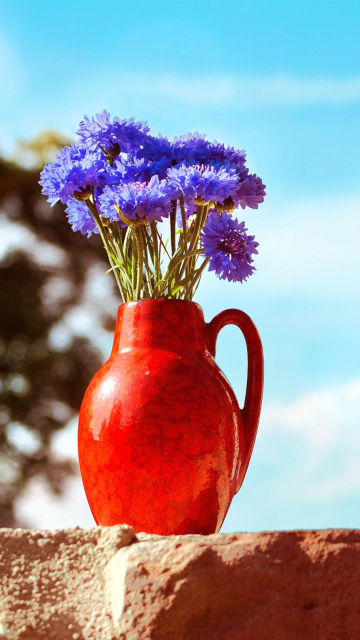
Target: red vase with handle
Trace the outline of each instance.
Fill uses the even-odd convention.
[[[194,302],[159,299],[125,303],[119,307],[112,351],[109,359],[93,378],[84,396],[79,419],[79,458],[82,477],[89,504],[96,522],[104,526],[126,523],[134,526],[135,530],[164,535],[177,534],[210,534],[219,531],[234,495],[241,487],[253,449],[260,414],[263,384],[263,354],[259,335],[251,319],[242,311],[232,309],[221,312],[209,323],[205,323],[201,307]],[[214,360],[217,335],[226,324],[236,324],[244,333],[248,354],[248,378],[244,408],[240,409],[230,384]]]

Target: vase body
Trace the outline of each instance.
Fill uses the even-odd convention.
[[[242,482],[250,458],[260,412],[263,373],[261,343],[255,328],[246,314],[233,310],[220,314],[209,324],[205,324],[201,308],[193,302],[165,300],[149,300],[122,304],[119,308],[112,352],[109,359],[93,378],[85,394],[79,416],[79,456],[82,479],[91,510],[97,523],[104,526],[125,523],[134,526],[135,530],[164,535],[193,533],[207,534],[219,531],[233,497]],[[253,381],[248,383],[244,410],[240,409],[232,388],[214,360],[216,336],[222,326],[234,321],[234,313],[249,322],[255,333],[247,335],[243,327],[249,353],[249,379],[251,368]]]

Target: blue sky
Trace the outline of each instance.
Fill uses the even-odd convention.
[[[17,138],[33,136],[43,128],[53,127],[72,134],[81,118],[106,108],[114,115],[147,119],[153,132],[171,136],[194,129],[247,151],[249,168],[259,174],[267,185],[267,199],[257,212],[245,211],[242,215],[260,243],[256,274],[242,287],[217,281],[211,273],[205,277],[197,298],[208,320],[225,307],[239,307],[252,316],[263,338],[266,366],[264,409],[251,465],[243,487],[232,503],[223,531],[285,528],[360,527],[360,302],[359,298],[360,110],[360,5],[358,1],[213,1],[209,0],[83,1],[0,0],[0,149],[10,156]],[[226,328],[218,340],[218,362],[230,379],[240,399],[244,396],[246,355],[243,341],[235,328]],[[79,524],[90,523],[81,491],[74,509]],[[71,508],[57,504],[57,513],[68,514]],[[47,524],[41,518],[42,498],[37,522]]]

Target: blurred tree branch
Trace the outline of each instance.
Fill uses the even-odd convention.
[[[57,152],[61,147],[72,144],[70,138],[54,130],[45,130],[30,140],[25,140],[21,139],[17,141],[14,157],[15,162],[29,169],[38,170],[42,169],[46,162],[52,162]]]
[[[32,478],[41,476],[53,492],[62,493],[65,478],[74,471],[74,464],[68,460],[60,460],[52,453],[52,437],[78,412],[84,392],[92,376],[102,363],[103,357],[96,345],[85,336],[69,334],[64,344],[55,347],[51,338],[54,327],[59,327],[70,312],[84,303],[89,282],[89,272],[95,268],[105,272],[107,266],[102,245],[98,235],[87,238],[73,232],[66,218],[63,205],[58,203],[52,209],[40,193],[39,172],[0,159],[0,447],[0,526],[17,526],[15,502]],[[51,159],[64,138],[53,132],[45,132],[32,141],[22,144],[23,150],[32,154],[33,166],[42,166],[45,160]],[[112,330],[114,323],[114,310],[121,301],[116,298],[114,286],[107,305],[98,305],[99,329]],[[1,247],[4,236],[15,237],[25,238],[15,248]]]

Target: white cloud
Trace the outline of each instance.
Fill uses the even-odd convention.
[[[360,77],[346,78],[329,78],[317,77],[313,78],[299,77],[283,74],[274,74],[269,76],[257,77],[239,77],[236,81],[237,96],[240,100],[240,106],[303,106],[319,104],[326,105],[342,105],[360,101]]]
[[[233,106],[246,109],[256,107],[265,108],[274,106],[278,107],[324,105],[342,105],[360,102],[360,75],[348,78],[300,77],[278,73],[261,76],[249,76],[222,74],[211,76],[177,76],[173,74],[144,74],[136,72],[123,74],[113,70],[112,73],[92,75],[92,94],[106,95],[109,99],[126,95],[126,99],[131,101],[135,98],[142,99],[146,98],[156,102],[162,101],[179,103],[197,106],[202,105],[209,107],[224,106]],[[85,95],[83,81],[75,94]]]
[[[246,296],[273,295],[301,295],[335,299],[354,298],[359,287],[360,275],[360,256],[359,247],[360,227],[360,192],[351,195],[283,202],[265,201],[256,213],[249,210],[237,212],[238,218],[246,220],[249,231],[260,243],[259,252],[254,261],[256,272],[247,282],[240,287],[217,279],[213,273],[205,273],[197,296],[201,304],[206,305],[210,299],[217,299],[218,305],[225,304],[232,298],[234,306]]]
[[[360,378],[347,382],[343,385],[320,389],[308,393],[291,403],[273,402],[265,406],[262,417],[262,429],[278,429],[300,434],[315,448],[322,451],[327,450],[337,444],[339,436],[344,433],[344,427],[354,431],[356,425],[360,425]],[[360,429],[358,435],[356,432],[356,442],[360,445]]]
[[[159,75],[151,78],[147,75],[136,74],[129,76],[123,76],[119,78],[118,86],[126,86],[128,91],[133,94],[144,96],[150,96],[162,99],[198,105],[203,104],[220,105],[234,101],[237,97],[238,87],[237,80],[231,77],[223,76],[212,78],[201,77],[195,78],[178,77],[171,75]]]
[[[279,74],[259,76],[247,76],[223,74],[211,76],[180,76],[168,74],[129,72],[121,73],[116,69],[106,72],[94,69],[90,75],[85,72],[75,79],[68,77],[65,87],[59,83],[58,92],[32,94],[28,80],[13,54],[5,56],[12,62],[4,66],[1,75],[1,59],[6,58],[0,52],[0,87],[4,89],[4,96],[0,134],[2,147],[9,153],[12,147],[14,138],[36,135],[43,128],[59,128],[65,132],[72,133],[85,112],[91,115],[105,107],[117,113],[136,113],[154,120],[160,112],[164,121],[168,107],[173,115],[187,108],[203,108],[207,111],[233,108],[237,109],[307,107],[317,105],[339,107],[360,102],[360,75],[349,78],[310,78]],[[22,95],[26,90],[25,111],[19,112],[19,91]],[[16,110],[11,109],[16,100]]]
[[[355,295],[360,277],[360,255],[358,243],[360,232],[359,210],[360,206],[360,193],[354,195],[290,202],[284,205],[280,211],[262,212],[261,220],[254,217],[249,225],[257,234],[261,244],[257,261],[258,275],[253,279],[258,281],[254,286],[287,293],[316,293],[322,296],[330,296]]]
[[[14,53],[6,40],[0,32],[0,87],[4,84],[9,75],[8,70],[10,61],[13,53]]]
[[[0,30],[0,76],[1,106],[5,106],[10,98],[16,97],[19,91],[24,89],[25,74],[24,66],[21,64],[20,59],[18,46],[14,44],[4,32]]]
[[[289,449],[289,441],[292,441],[297,457],[291,470],[286,476],[286,487],[296,496],[307,496],[308,500],[331,499],[360,489],[360,377],[337,386],[320,389],[307,393],[290,403],[274,402],[267,404],[263,409],[259,431],[265,443],[276,435],[280,440],[284,435],[284,450]],[[280,474],[273,480],[277,482],[282,474],[280,469]],[[281,476],[280,484],[285,481]]]

